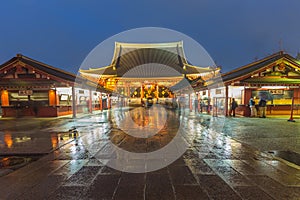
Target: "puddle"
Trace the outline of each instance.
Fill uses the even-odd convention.
[[[297,165],[300,166],[300,154],[296,153],[297,152],[287,151],[268,151],[268,153],[270,153],[277,157],[292,163]]]
[[[0,177],[3,176],[4,176],[20,168],[25,166],[30,163],[39,159],[43,155],[30,155],[26,156],[0,156]]]

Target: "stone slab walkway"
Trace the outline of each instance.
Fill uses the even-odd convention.
[[[287,123],[282,119],[227,118],[222,126],[222,132],[210,131],[212,127],[211,121],[217,122],[223,119],[211,119],[207,116],[182,113],[175,113],[180,119],[181,124],[188,134],[185,138],[189,145],[185,153],[174,162],[160,170],[144,173],[129,173],[116,170],[104,165],[106,161],[111,162],[117,162],[119,158],[111,156],[110,151],[109,141],[113,141],[117,146],[136,152],[150,152],[163,147],[171,141],[176,123],[168,122],[167,126],[158,134],[150,138],[143,139],[130,136],[117,128],[112,119],[123,116],[119,112],[112,117],[109,113],[105,113],[78,119],[77,123],[79,132],[79,137],[74,138],[62,144],[40,159],[14,172],[0,178],[0,199],[126,199],[130,200],[137,199],[232,199],[300,199],[300,170],[275,159],[270,155],[264,152],[272,149],[287,148],[297,151],[299,149],[297,132],[300,127],[297,122],[293,124]],[[51,122],[51,126],[42,126],[43,134],[55,132],[68,129],[73,122],[66,120]],[[140,160],[130,160],[125,167],[133,167]],[[148,165],[162,160],[152,160],[144,165],[146,170]],[[136,119],[145,120],[142,116]],[[163,159],[168,160],[168,154]],[[7,131],[4,127],[1,131]]]

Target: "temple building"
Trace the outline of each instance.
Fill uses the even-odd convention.
[[[20,117],[25,116],[48,117],[55,117],[70,114],[76,115],[76,112],[90,112],[97,109],[102,109],[103,104],[99,102],[100,97],[106,97],[109,91],[95,85],[96,84],[70,73],[35,60],[17,53],[17,55],[0,66],[0,92],[1,96],[0,101],[1,106],[0,113],[2,117]],[[98,88],[92,94],[91,88]]]
[[[300,61],[293,57],[281,51],[274,54],[223,74],[222,75],[224,86],[222,87],[215,85],[213,80],[209,84],[211,89],[210,89],[209,93],[214,96],[212,103],[214,107],[227,116],[232,98],[235,98],[239,105],[237,112],[241,115],[246,116],[250,116],[249,101],[251,97],[254,98],[257,106],[260,98],[267,100],[267,115],[290,114],[293,107],[293,114],[300,115]],[[204,88],[203,88],[204,93],[209,92]]]
[[[178,95],[181,95],[180,92],[183,88],[178,86],[185,86],[181,84],[179,84],[185,80],[189,83],[196,83],[199,79],[199,83],[212,77],[217,70],[209,66],[201,67],[192,65],[184,55],[183,41],[178,42],[164,43],[147,43],[143,44],[139,43],[125,43],[115,42],[114,54],[112,56],[112,61],[109,65],[86,69],[80,69],[80,74],[84,77],[92,81],[98,82],[102,87],[112,90],[117,94],[126,97],[131,104],[141,104],[141,99],[152,98],[156,101],[164,102],[167,98],[173,98]]]
[[[20,117],[25,116],[48,117],[54,117],[71,114],[76,118],[76,113],[92,112],[96,110],[108,109],[118,104],[135,106],[140,105],[149,98],[158,103],[166,104],[175,100],[177,104],[181,103],[196,111],[193,107],[216,116],[220,115],[225,116],[229,115],[230,105],[234,97],[238,104],[237,113],[244,116],[250,116],[249,99],[253,97],[257,106],[259,99],[267,99],[267,115],[289,114],[300,115],[300,60],[281,51],[226,73],[220,75],[220,68],[208,66],[202,67],[192,65],[185,56],[182,42],[160,43],[124,43],[116,42],[111,63],[107,66],[98,66],[87,69],[80,69],[80,75],[78,76],[22,55],[18,54],[0,66],[0,116],[5,117]]]

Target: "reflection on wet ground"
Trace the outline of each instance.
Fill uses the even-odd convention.
[[[112,128],[109,134],[109,138],[112,143],[127,151],[139,153],[147,152],[151,152],[162,148],[166,145],[169,144],[179,130],[180,120],[177,113],[170,111],[164,110],[163,112],[155,111],[153,113],[149,113],[149,109],[145,109],[141,107],[127,112],[120,111],[116,111],[113,116],[116,118],[112,122]],[[96,127],[93,131],[97,131]]]
[[[267,153],[270,153],[277,157],[277,158],[282,159],[288,162],[290,162],[299,166],[300,166],[300,154],[290,151],[270,151]]]
[[[26,137],[31,139],[24,142],[17,143],[16,138],[22,136],[16,131],[11,131],[9,136],[4,139],[5,132],[2,128],[1,138],[2,143],[1,149],[21,149],[20,144],[27,144],[35,145],[34,140],[44,141],[47,147],[37,146],[42,150],[53,152],[30,164],[6,176],[0,178],[0,192],[4,199],[139,199],[300,199],[300,170],[274,159],[269,155],[265,154],[239,140],[247,141],[248,137],[252,143],[260,132],[264,137],[265,145],[257,146],[265,150],[267,145],[271,149],[280,144],[275,144],[270,135],[273,131],[278,139],[279,134],[266,124],[275,124],[279,122],[271,119],[266,119],[262,122],[254,119],[231,118],[226,120],[223,134],[219,130],[218,123],[219,119],[187,112],[167,111],[170,117],[164,127],[157,133],[147,138],[136,138],[124,132],[132,127],[125,127],[125,131],[120,130],[117,123],[128,114],[117,110],[113,112],[106,112],[89,117],[77,119],[76,122],[70,120],[66,122],[61,121],[48,123],[47,128],[42,128],[40,133],[28,130]],[[163,147],[170,142],[178,130],[178,121],[186,133],[184,140],[190,145],[184,154],[171,164],[159,170],[146,173],[127,173],[116,170],[104,165],[106,162],[118,162],[118,157],[112,158],[109,140],[128,151],[137,152],[150,152]],[[147,126],[154,122],[148,114],[139,108],[136,111],[132,110],[131,119],[139,126]],[[292,133],[295,127],[286,126],[285,134],[294,139],[297,136]],[[129,168],[140,163],[140,161],[132,159],[127,162],[125,167]],[[74,136],[68,132],[76,123],[79,134]],[[149,159],[149,164],[153,165],[157,162],[163,162],[159,159]],[[212,124],[216,125],[217,129],[211,128]],[[238,139],[237,141],[226,135],[228,135]],[[266,141],[267,136],[271,139]],[[294,149],[300,148],[295,145]],[[246,129],[242,124],[246,124]]]
[[[17,170],[22,167],[23,167],[28,164],[39,159],[42,155],[29,155],[25,156],[0,156],[0,177],[8,174],[13,172],[13,171]]]

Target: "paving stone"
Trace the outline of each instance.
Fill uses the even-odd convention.
[[[87,189],[86,187],[80,186],[63,186],[59,188],[58,188],[54,193],[47,198],[47,199],[52,200],[68,200],[72,199],[77,200],[82,200],[87,198],[87,192],[86,194]]]
[[[52,173],[55,175],[62,175],[67,177],[68,178],[70,177],[82,168],[82,166],[84,166],[87,162],[87,160],[68,160],[68,163],[63,166]]]
[[[200,186],[188,185],[176,185],[174,186],[175,190],[176,200],[202,200],[209,199],[208,195],[207,194]]]
[[[236,192],[240,194],[240,196],[244,199],[255,200],[259,199],[268,200],[272,200],[273,198],[267,194],[262,190],[259,187],[255,186],[250,186],[244,187],[246,186],[239,186],[234,188]]]
[[[4,176],[14,171],[15,170],[9,169],[0,169],[0,177],[3,176]]]
[[[99,174],[106,175],[121,175],[121,171],[119,171],[115,169],[111,168],[107,166],[103,166],[105,167],[102,167],[101,172],[100,170]]]
[[[169,199],[175,199],[175,196],[170,178],[168,174],[149,173],[149,175],[147,172],[146,179],[145,198],[147,200],[151,200],[164,199],[168,200]]]
[[[164,167],[164,168],[149,172],[145,173],[148,175],[149,174],[168,174],[169,172],[167,167]]]
[[[64,185],[67,186],[88,186],[92,181],[101,169],[103,167],[97,166],[83,166],[83,167],[69,178]]]
[[[84,165],[87,166],[104,166],[102,162],[100,160],[96,159],[89,159],[89,161]]]
[[[146,174],[144,173],[123,173],[122,172],[120,181],[119,185],[145,185],[146,178]]]
[[[299,199],[300,195],[300,188],[298,187],[286,187],[267,176],[247,176],[248,180],[249,179],[261,187],[261,189],[273,198],[276,199]]]
[[[281,162],[282,161],[273,160],[271,161],[266,161],[264,162],[270,165],[279,170],[286,172],[288,174],[293,175],[297,175],[295,176],[300,177],[300,169],[297,169]]]
[[[252,163],[256,168],[256,170],[258,170],[262,172],[263,174],[267,175],[278,182],[279,182],[284,185],[291,186],[300,186],[300,178],[294,175],[290,175],[286,173],[283,171],[279,170],[271,165],[268,164],[263,161],[258,161],[245,160],[245,162],[250,163]]]
[[[263,173],[247,164],[244,162],[240,160],[225,160],[226,164],[227,163],[233,168],[241,174],[244,175],[262,175]]]
[[[215,175],[198,175],[197,174],[199,183],[202,188],[207,191],[209,197],[213,199],[241,199],[241,198],[226,182],[219,177]]]
[[[142,185],[136,184],[128,185],[120,184],[117,188],[113,198],[115,200],[139,200],[144,199],[145,191],[145,186],[143,183]]]
[[[60,175],[51,175],[44,179],[21,195],[16,199],[24,200],[41,199],[45,199],[53,193],[53,191],[57,190],[61,185],[65,179],[65,177]]]
[[[226,183],[232,187],[241,186],[252,186],[253,184],[243,176],[237,172],[235,171],[233,172],[231,172],[221,173],[220,176]]]
[[[195,178],[190,170],[187,166],[168,166],[169,170],[171,179],[173,185],[190,185],[197,184],[197,182]]]
[[[203,160],[197,159],[189,159],[185,160],[186,163],[189,168],[193,174],[201,174],[214,175],[215,173]]]
[[[118,186],[120,179],[120,175],[98,175],[89,188],[88,188],[86,193],[88,198],[91,199],[112,199],[115,192]]]

